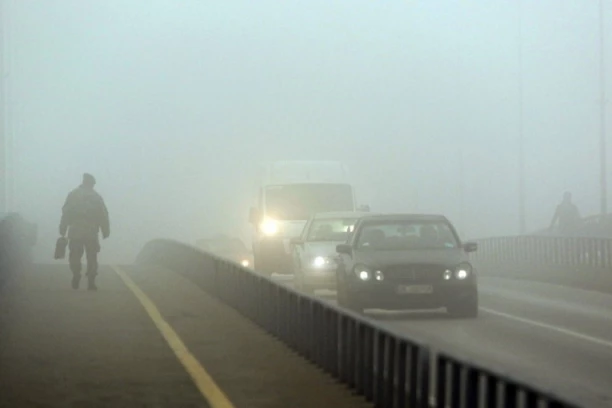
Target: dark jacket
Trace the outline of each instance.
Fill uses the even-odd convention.
[[[98,235],[101,229],[104,238],[110,236],[110,225],[108,211],[102,197],[94,189],[80,186],[68,194],[64,205],[62,209],[62,216],[60,224],[60,234],[64,236],[68,229],[68,239],[98,239]]]

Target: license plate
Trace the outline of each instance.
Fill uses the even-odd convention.
[[[407,286],[401,285],[397,288],[399,294],[429,294],[433,293],[433,286],[429,285],[411,285]]]

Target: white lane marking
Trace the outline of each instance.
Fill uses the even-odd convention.
[[[535,326],[547,329],[570,336],[598,344],[602,346],[608,347],[612,348],[612,342],[598,338],[582,334],[571,330],[524,318],[501,312],[496,311],[491,309],[480,307],[480,310],[492,314],[521,322]]]

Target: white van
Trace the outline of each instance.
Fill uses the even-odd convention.
[[[332,161],[283,161],[263,165],[256,207],[252,207],[249,216],[249,222],[254,225],[253,247],[254,269],[264,274],[279,273],[291,273],[290,239],[300,235],[307,220],[315,213],[339,211],[357,211],[358,207],[354,188],[350,180],[348,168],[343,163]]]

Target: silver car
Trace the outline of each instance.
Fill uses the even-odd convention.
[[[336,285],[336,261],[337,255],[336,246],[347,241],[348,236],[359,217],[372,214],[368,212],[328,212],[316,214],[310,218],[304,227],[301,236],[291,240],[294,278],[294,282],[296,289],[306,292],[313,292],[318,289],[334,289]]]

